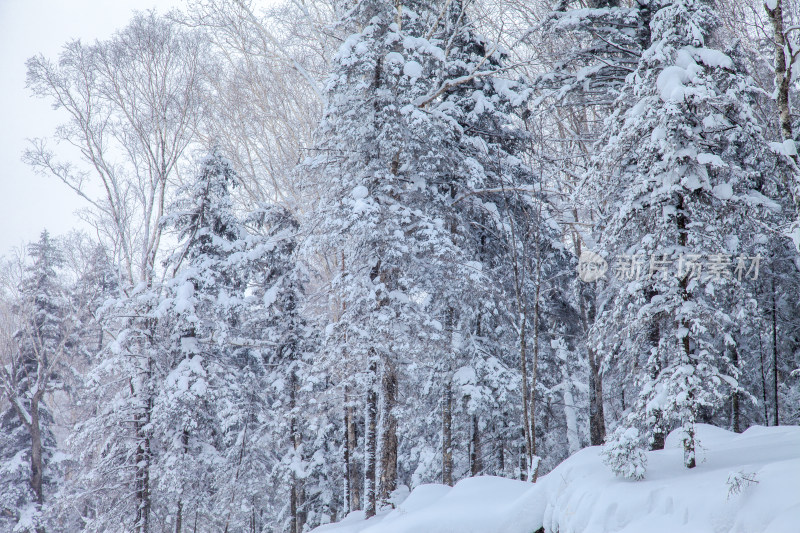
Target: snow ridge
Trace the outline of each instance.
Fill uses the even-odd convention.
[[[451,487],[428,484],[417,487],[395,509],[385,510],[370,520],[364,520],[362,511],[351,513],[341,522],[318,527],[314,533],[530,533],[543,527],[547,533],[796,533],[800,524],[800,428],[754,426],[740,435],[709,425],[697,425],[699,443],[698,466],[691,470],[683,467],[680,435],[678,430],[668,436],[664,450],[646,452],[648,468],[644,480],[633,481],[616,478],[601,461],[601,447],[586,448],[572,456],[534,484],[491,476],[468,478]]]

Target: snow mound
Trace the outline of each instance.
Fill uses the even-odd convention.
[[[547,532],[570,533],[798,533],[800,521],[800,427],[752,427],[740,435],[711,426],[697,425],[697,437],[700,443],[697,468],[689,470],[682,466],[681,434],[675,431],[668,436],[664,451],[646,452],[648,468],[644,481],[632,481],[616,478],[602,462],[599,447],[586,448],[575,454],[535,484],[495,477],[468,478],[451,487],[440,485],[421,485],[394,508],[365,521],[363,512],[352,513],[341,522],[316,528],[315,533],[531,533],[542,527]]]

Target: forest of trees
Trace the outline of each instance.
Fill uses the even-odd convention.
[[[362,509],[368,518],[419,484],[490,474],[534,482],[580,448],[604,444],[604,458],[615,474],[636,479],[646,473],[643,451],[663,448],[667,433],[680,429],[686,468],[697,465],[696,423],[706,423],[740,432],[753,425],[800,424],[800,113],[800,3],[794,0],[294,0],[263,5],[247,0],[190,0],[182,11],[138,13],[107,41],[66,43],[57,58],[32,57],[27,62],[29,91],[57,109],[64,125],[32,141],[22,159],[60,188],[83,198],[90,232],[50,233],[3,259],[0,269],[0,531],[301,532]]]

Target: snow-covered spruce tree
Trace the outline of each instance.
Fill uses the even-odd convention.
[[[87,407],[86,417],[74,427],[67,444],[74,462],[69,482],[70,488],[62,497],[61,505],[80,512],[84,531],[105,531],[122,523],[125,528],[138,532],[149,531],[153,497],[151,470],[154,450],[151,416],[159,369],[164,367],[161,359],[169,347],[162,339],[169,339],[169,330],[159,321],[155,312],[162,300],[160,284],[143,282],[113,298],[109,298],[97,312],[110,339],[97,356],[98,361],[86,375],[79,394],[80,402]]]
[[[474,269],[472,282],[460,292],[447,288],[461,303],[454,306],[460,326],[456,331],[461,347],[453,352],[462,361],[455,369],[476,373],[477,383],[494,390],[500,376],[484,373],[490,368],[517,375],[519,398],[514,403],[514,415],[522,424],[525,455],[520,474],[534,480],[536,473],[537,407],[537,367],[540,356],[550,343],[544,339],[555,323],[563,323],[569,319],[560,311],[566,307],[565,272],[571,271],[569,257],[561,243],[561,230],[555,222],[555,209],[546,194],[542,174],[534,171],[530,161],[531,135],[522,129],[521,117],[534,94],[526,79],[510,79],[504,73],[509,67],[507,53],[475,32],[464,4],[455,2],[443,18],[440,40],[449,43],[440,79],[435,80],[435,98],[426,98],[425,105],[433,112],[440,112],[459,125],[456,149],[466,163],[466,168],[456,168],[448,184],[455,199],[452,206],[458,225],[459,244]],[[492,418],[491,412],[474,412],[475,402],[470,402],[472,409],[468,441],[472,449],[479,445],[479,435],[474,429],[482,417]],[[475,472],[474,461],[468,471]]]
[[[88,380],[87,375],[103,353],[104,346],[112,338],[105,328],[109,325],[101,320],[98,310],[106,300],[119,298],[119,276],[105,247],[90,240],[87,235],[75,234],[68,240],[64,240],[61,248],[65,261],[62,277],[65,281],[76,325],[70,344],[68,368],[59,374],[60,386],[58,391],[50,398],[59,405],[56,421],[61,432],[57,437],[60,450],[64,452],[59,463],[63,475],[47,507],[49,529],[63,531],[77,531],[83,527],[82,515],[86,509],[75,506],[75,493],[77,478],[73,473],[81,470],[80,449],[71,449],[70,436],[74,426],[96,414],[97,406],[91,401],[86,402],[82,390]]]
[[[338,447],[331,435],[331,422],[316,397],[322,392],[313,369],[314,336],[303,315],[305,275],[297,261],[297,233],[300,225],[293,215],[281,205],[262,205],[249,218],[255,234],[251,239],[252,275],[249,284],[253,293],[253,301],[248,312],[248,322],[242,326],[249,336],[264,346],[261,350],[267,369],[261,394],[266,409],[254,434],[261,440],[272,443],[267,474],[275,490],[266,498],[274,524],[288,524],[288,531],[303,532],[306,522],[313,525],[335,518],[339,505],[335,499],[340,490],[335,477],[329,480],[327,475],[341,459],[341,455],[328,449]],[[257,483],[252,489],[259,491]]]
[[[303,279],[295,258],[297,222],[284,208],[273,205],[263,206],[243,221],[235,215],[230,193],[238,180],[230,164],[216,149],[205,158],[195,181],[182,192],[163,222],[177,231],[181,244],[166,266],[175,274],[167,284],[168,295],[158,310],[160,318],[171,326],[169,370],[154,401],[153,428],[162,443],[153,467],[159,492],[156,502],[167,507],[162,514],[175,516],[174,525],[195,523],[223,530],[239,530],[250,527],[276,527],[287,523],[292,532],[301,532],[308,517],[314,524],[323,520],[329,494],[316,452],[325,447],[324,422],[306,429],[318,416],[309,406],[310,395],[316,392],[307,373],[311,334],[300,314],[304,304]],[[264,483],[270,483],[274,490],[263,491]],[[322,518],[308,509],[319,509]]]
[[[460,193],[459,183],[479,176],[472,159],[464,158],[457,145],[462,130],[455,121],[438,108],[449,89],[438,76],[447,75],[445,43],[439,39],[438,5],[397,6],[389,2],[361,2],[346,24],[363,30],[347,39],[334,62],[334,70],[328,88],[328,105],[315,154],[303,165],[306,172],[323,172],[332,177],[315,213],[315,219],[307,224],[316,230],[307,242],[308,252],[335,261],[332,284],[340,319],[328,329],[329,354],[339,360],[337,366],[352,377],[351,389],[367,392],[369,419],[366,424],[367,513],[374,513],[376,480],[380,478],[379,496],[386,500],[397,484],[398,425],[410,422],[397,420],[401,388],[411,386],[410,380],[422,378],[401,373],[408,363],[430,361],[434,346],[443,347],[451,342],[449,332],[443,331],[446,317],[461,311],[456,294],[465,290],[478,274],[468,254],[464,252],[459,231],[466,228],[453,205]],[[378,448],[372,430],[380,425],[380,465],[372,454]],[[371,418],[378,410],[376,388],[380,388],[380,424]]]
[[[335,59],[328,87],[328,104],[315,153],[304,165],[305,172],[323,172],[331,178],[308,226],[316,231],[306,242],[309,255],[325,256],[338,263],[331,282],[336,305],[341,309],[339,320],[328,329],[326,354],[336,359],[337,380],[351,375],[351,389],[367,396],[365,501],[367,514],[374,514],[377,499],[387,499],[396,486],[398,433],[397,401],[411,376],[400,374],[409,362],[423,360],[431,343],[441,339],[440,325],[430,302],[439,285],[457,278],[463,264],[441,207],[447,205],[437,183],[459,164],[451,150],[455,135],[448,122],[419,108],[414,102],[431,91],[430,76],[437,68],[445,52],[424,38],[436,19],[429,6],[396,6],[390,2],[372,0],[358,4],[345,24],[360,31],[347,39]],[[379,426],[383,430],[379,440],[375,432]],[[378,388],[381,406],[378,416]]]
[[[53,493],[56,477],[51,461],[56,444],[52,426],[54,418],[45,402],[45,395],[51,393],[59,385],[58,372],[66,367],[67,352],[70,347],[72,326],[68,300],[58,274],[62,260],[60,250],[48,232],[43,231],[38,242],[28,245],[29,262],[24,269],[18,300],[14,310],[20,327],[15,335],[15,345],[7,365],[0,369],[0,390],[7,408],[0,415],[0,523],[9,530],[24,532],[44,531],[46,520],[42,510],[46,497]]]
[[[225,461],[230,442],[226,442],[226,432],[237,430],[224,420],[223,410],[240,404],[244,387],[257,385],[242,380],[235,358],[236,350],[230,346],[243,319],[247,268],[233,260],[245,252],[247,232],[233,211],[230,190],[235,183],[236,176],[229,162],[215,149],[202,160],[196,179],[177,193],[177,201],[170,207],[161,224],[176,231],[180,244],[165,266],[173,276],[166,282],[166,294],[156,313],[169,329],[169,343],[153,408],[153,432],[160,441],[159,452],[153,463],[154,483],[162,516],[178,530],[188,520],[205,528],[224,528],[224,521],[231,517],[222,512],[229,504],[220,497],[219,482],[235,473],[235,465]],[[248,493],[244,499],[248,504],[252,503]]]
[[[531,170],[519,156],[525,140],[514,126],[513,109],[524,104],[531,91],[502,76],[504,54],[473,31],[461,2],[432,2],[401,6],[387,2],[361,2],[345,23],[362,30],[348,39],[337,56],[328,89],[328,106],[320,132],[321,140],[300,170],[329,177],[319,205],[305,226],[314,229],[303,250],[307,257],[326,258],[327,275],[331,277],[331,306],[335,321],[327,330],[327,355],[334,381],[346,380],[352,394],[366,395],[365,460],[367,513],[374,512],[376,478],[381,478],[380,498],[387,498],[398,478],[449,482],[478,468],[476,460],[460,472],[450,456],[455,433],[468,434],[472,450],[478,449],[482,416],[495,419],[494,412],[477,413],[474,398],[456,397],[454,387],[484,379],[487,391],[508,368],[517,373],[519,360],[505,363],[506,348],[497,342],[510,339],[504,315],[493,300],[503,291],[491,276],[500,275],[507,288],[510,271],[502,269],[503,260],[522,249],[499,210],[517,204],[513,217],[528,215],[545,200],[535,192]],[[426,405],[442,412],[441,437],[414,414],[420,410],[402,404],[406,388],[424,392]],[[544,215],[540,228],[528,223],[525,263],[532,262],[532,241],[541,240],[542,258],[550,258],[556,230]],[[469,406],[459,428],[452,415],[465,400]],[[532,298],[528,285],[517,295],[507,291],[503,297]],[[522,409],[517,402],[508,415],[517,421]],[[520,343],[523,361],[531,356],[524,342]],[[522,339],[535,322],[522,323]],[[372,429],[381,427],[380,448]],[[430,457],[441,454],[441,468]],[[426,435],[427,444],[420,446],[420,435]],[[413,434],[415,442],[401,438]]]
[[[218,305],[217,294],[241,285],[231,281],[224,258],[235,251],[230,234],[242,226],[229,218],[230,201],[225,192],[225,180],[232,180],[222,158],[212,156],[161,224],[178,228],[181,247],[167,263],[168,278],[157,282],[154,275],[108,300],[97,313],[111,338],[98,355],[98,363],[87,373],[81,397],[83,404],[95,406],[77,426],[70,440],[75,457],[75,470],[61,504],[79,510],[86,531],[106,531],[122,519],[126,527],[141,532],[150,530],[152,514],[173,527],[183,519],[183,506],[188,502],[198,523],[220,528],[224,518],[214,507],[211,464],[217,459],[212,452],[219,447],[218,402],[215,392],[236,390],[219,381],[227,377],[219,368],[219,352],[200,344],[198,339],[212,343],[223,337],[229,324],[228,299]],[[207,352],[211,352],[210,365],[203,365]],[[235,278],[239,270],[229,269]]]
[[[676,423],[682,427],[686,467],[696,466],[695,426],[701,409],[714,409],[729,396],[728,389],[737,387],[735,368],[724,354],[733,339],[725,333],[732,323],[730,309],[720,305],[720,293],[736,288],[731,257],[751,250],[751,243],[738,237],[769,202],[761,192],[765,172],[777,168],[776,158],[766,150],[762,133],[749,108],[751,85],[729,56],[707,46],[717,19],[710,4],[701,0],[667,0],[652,3],[651,43],[619,100],[633,102],[608,119],[609,133],[598,142],[599,149],[589,176],[605,214],[601,224],[601,249],[616,266],[617,277],[606,285],[593,334],[606,359],[606,364],[636,379],[623,381],[636,395],[624,424],[640,424],[652,447],[662,447],[664,435]],[[703,254],[718,266],[698,277],[696,268],[701,259],[691,254]]]

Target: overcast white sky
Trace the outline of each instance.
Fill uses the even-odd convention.
[[[54,178],[37,176],[19,160],[28,138],[49,136],[59,122],[59,115],[44,101],[30,97],[25,87],[25,59],[38,53],[55,59],[63,43],[76,37],[88,42],[109,37],[114,31],[127,23],[133,11],[155,8],[161,13],[182,4],[182,0],[0,0],[0,255],[5,255],[14,247],[36,238],[45,227],[53,234],[62,234],[83,223],[73,214],[83,204],[70,190]]]

